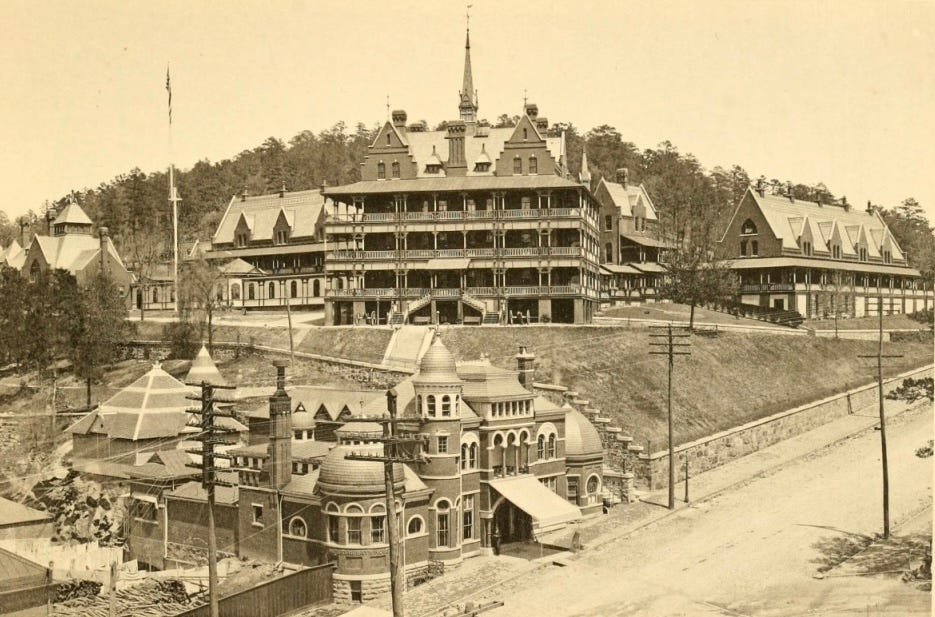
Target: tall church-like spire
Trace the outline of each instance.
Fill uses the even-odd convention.
[[[470,50],[470,38],[469,21],[466,36],[465,57],[462,89],[460,93],[460,101],[459,108],[461,120],[465,122],[476,122],[476,113],[478,108],[476,92],[473,87],[473,83]]]
[[[582,152],[581,169],[579,175],[579,182],[584,185],[590,186],[591,178],[587,157],[586,147],[585,145]]]

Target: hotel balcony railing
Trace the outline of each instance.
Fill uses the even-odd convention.
[[[369,223],[435,221],[442,220],[454,221],[473,220],[487,220],[496,219],[505,220],[551,218],[581,218],[582,214],[581,208],[543,208],[463,211],[457,210],[434,212],[411,212],[365,213],[356,215],[334,216],[329,221],[336,223]]]
[[[795,285],[791,283],[764,283],[762,284],[749,284],[741,286],[741,293],[781,292],[786,292],[795,291]]]
[[[332,261],[389,261],[400,259],[464,258],[500,257],[516,257],[563,256],[578,257],[584,254],[582,247],[532,247],[510,248],[486,248],[445,249],[376,250],[365,251],[344,249],[335,250],[327,257]]]
[[[325,297],[335,299],[372,298],[397,298],[401,295],[405,298],[419,298],[427,296],[434,298],[458,298],[462,295],[462,288],[351,288],[337,290],[333,289],[326,291]],[[508,286],[499,288],[495,287],[463,287],[463,293],[477,297],[486,297],[507,296],[511,297],[534,296],[581,295],[586,291],[579,285],[555,285],[551,286]]]

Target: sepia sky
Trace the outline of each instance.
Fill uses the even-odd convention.
[[[570,121],[583,132],[599,124],[611,124],[641,149],[668,139],[707,166],[741,164],[751,174],[810,183],[822,181],[852,203],[894,206],[907,196],[915,196],[935,219],[935,1],[807,1],[538,2],[473,0],[471,33],[474,79],[483,119],[521,112],[524,88],[550,122]],[[316,132],[339,122],[373,124],[386,118],[386,102],[409,113],[409,121],[456,119],[464,50],[465,3],[403,0],[380,2],[146,0],[79,2],[75,1],[5,0],[0,6],[3,139],[0,175],[6,199],[0,208],[13,218],[73,188],[92,187],[136,166],[147,172],[166,167],[171,154],[166,119],[165,63],[171,62],[174,116],[172,158],[185,169],[199,159],[222,160],[273,136],[287,140],[305,128]]]

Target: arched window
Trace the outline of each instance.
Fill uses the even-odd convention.
[[[469,444],[461,444],[461,469],[464,470],[468,468],[468,464]]]
[[[340,518],[337,513],[339,508],[333,503],[329,503],[326,508],[328,527],[328,541],[334,543],[340,543],[340,529],[339,524]]]
[[[441,413],[442,417],[451,417],[451,401],[449,395],[444,395],[441,400]]]
[[[241,287],[239,283],[232,283],[230,288],[231,300],[240,300],[241,292]]]
[[[556,438],[555,434],[551,434],[548,439],[547,450],[547,458],[554,458],[556,455]]]
[[[414,516],[409,519],[407,527],[407,536],[413,536],[421,533],[423,529],[423,521],[419,516]]]
[[[426,398],[427,414],[434,417],[436,412],[436,408],[435,399],[434,395],[428,395]]]
[[[315,297],[319,297],[320,295],[320,282],[317,278],[313,282],[313,296]]]
[[[345,508],[346,513],[350,515],[346,517],[347,525],[347,544],[361,544],[361,516],[358,516],[364,512],[359,506],[351,505]]]
[[[397,179],[400,178],[400,164],[397,160],[392,163],[392,177]]]
[[[478,443],[471,443],[469,450],[469,469],[477,469],[477,461]]]
[[[381,515],[377,516],[371,516],[370,520],[371,524],[371,542],[377,544],[385,543],[385,525],[386,519],[385,515]]]
[[[454,404],[454,410],[453,410],[455,415],[460,415],[460,397],[459,395],[455,395]]]
[[[586,486],[587,493],[590,495],[594,495],[598,493],[600,489],[600,478],[596,475],[591,475],[588,480]]]
[[[746,219],[742,225],[741,234],[746,235],[750,235],[757,234],[757,228],[755,224],[751,219]]]
[[[255,300],[256,292],[255,288],[255,284],[251,283],[248,286],[248,299],[251,300]]]
[[[386,170],[385,163],[379,162],[377,166],[377,175],[378,179],[386,179]],[[389,135],[387,135],[387,140],[389,140]]]
[[[289,524],[289,535],[296,537],[307,537],[307,526],[304,520],[299,517],[294,517]]]
[[[297,298],[298,296],[298,288],[297,281],[291,281],[290,286],[290,297],[293,298]]]
[[[545,436],[540,434],[537,439],[537,459],[541,460],[545,458],[545,445],[546,443]]]
[[[275,283],[271,281],[268,285],[268,298],[271,299],[275,298]]]
[[[450,505],[448,501],[444,500],[440,500],[436,505],[437,528],[437,541],[436,545],[439,547],[448,547],[450,544]]]

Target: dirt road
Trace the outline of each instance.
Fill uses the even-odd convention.
[[[902,615],[929,614],[931,595],[899,581],[897,575],[870,577],[836,576],[833,568],[823,580],[813,576],[836,564],[882,529],[881,483],[879,433],[872,431],[792,464],[778,472],[680,512],[636,533],[588,551],[565,567],[552,567],[524,577],[489,596],[506,601],[505,607],[486,613],[490,615],[582,616],[741,615],[773,616],[812,615]],[[918,459],[913,452],[930,438],[934,426],[931,408],[908,412],[888,426],[892,519],[897,523],[911,519],[913,531],[929,529],[932,495],[932,459]]]

